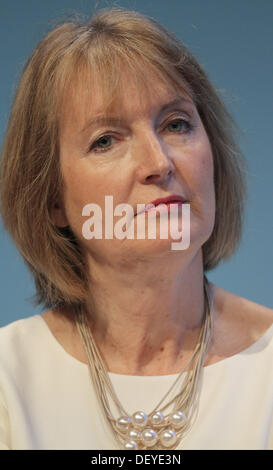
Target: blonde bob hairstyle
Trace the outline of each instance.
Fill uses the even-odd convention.
[[[47,34],[34,50],[25,66],[17,88],[3,145],[0,172],[0,208],[5,229],[9,232],[34,278],[36,293],[32,300],[35,305],[41,304],[48,308],[78,307],[83,304],[88,294],[88,283],[85,263],[81,249],[69,226],[64,228],[55,227],[51,213],[62,193],[63,182],[59,164],[59,127],[66,92],[77,79],[85,86],[87,73],[91,75],[98,74],[104,95],[106,109],[118,95],[121,72],[121,63],[132,70],[134,79],[145,87],[145,70],[152,68],[168,86],[187,93],[195,104],[211,143],[214,161],[214,179],[216,202],[215,225],[210,237],[202,247],[203,253],[204,272],[213,269],[223,260],[227,260],[235,251],[241,239],[243,222],[243,213],[247,191],[245,160],[241,154],[235,141],[235,125],[223,102],[202,68],[186,47],[171,33],[153,19],[137,12],[121,8],[107,8],[95,12],[91,18],[82,20],[77,17],[60,24]]]

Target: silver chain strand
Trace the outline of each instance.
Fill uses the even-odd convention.
[[[135,442],[140,450],[149,449],[175,449],[190,427],[196,408],[193,406],[196,401],[196,397],[202,369],[207,350],[212,334],[212,296],[209,292],[208,286],[209,282],[204,274],[204,313],[198,341],[194,351],[192,355],[170,388],[157,405],[147,416],[147,423],[140,429],[136,424],[134,431],[139,432],[138,440]],[[123,407],[116,394],[105,365],[88,324],[87,315],[84,303],[78,306],[76,318],[76,323],[79,334],[82,339],[87,359],[90,376],[94,386],[95,392],[103,414],[119,446],[124,449],[125,443],[133,440],[128,435],[126,430],[119,428],[116,418],[113,417],[107,394],[111,397],[116,407],[120,417],[129,417],[131,422],[131,416]],[[173,427],[168,420],[168,417],[163,417],[162,421],[158,424],[150,424],[151,417],[156,413],[161,413],[173,404],[173,408],[169,416],[175,413],[180,413],[182,420],[178,427]],[[158,431],[164,432],[162,430],[173,432],[177,440],[171,446],[163,444],[159,442]],[[149,444],[147,448],[140,438],[141,432],[152,432],[157,436],[156,441],[153,445]],[[182,380],[180,391],[164,406],[160,407],[175,387]],[[192,363],[192,367],[183,378],[183,375]]]

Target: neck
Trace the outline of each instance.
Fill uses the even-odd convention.
[[[204,314],[204,298],[202,253],[200,251],[183,270],[175,263],[168,263],[162,259],[147,265],[140,263],[122,270],[115,265],[100,266],[92,261],[92,274],[90,296],[87,306],[91,329],[96,343],[109,371],[117,373],[135,375],[156,375],[176,373],[185,365],[195,348]]]

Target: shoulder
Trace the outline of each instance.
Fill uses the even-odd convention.
[[[238,326],[244,324],[244,326],[248,325],[250,330],[252,330],[259,336],[268,328],[273,324],[273,309],[232,293],[216,285],[212,284],[214,299],[214,303],[215,309],[220,316],[227,321]]]
[[[8,339],[29,333],[34,329],[36,329],[38,324],[40,323],[39,320],[39,316],[41,316],[37,314],[35,315],[19,319],[0,327],[0,336],[2,341],[8,340]]]
[[[273,309],[232,293],[222,288],[211,283],[214,302],[214,323],[213,346],[213,353],[217,361],[217,357],[222,358],[228,357],[236,354],[248,348],[253,345],[263,337],[273,324]]]
[[[0,333],[2,339],[11,335],[12,336],[24,331],[25,332],[33,328],[37,321],[37,319],[40,315],[36,314],[38,315],[34,315],[27,317],[21,318],[18,320],[13,321],[5,325],[0,327]]]
[[[40,315],[34,315],[29,317],[23,318],[10,323],[0,328],[0,359],[2,367],[5,363],[9,363],[13,361],[18,361],[27,351],[33,351],[33,343],[39,341],[41,325]]]
[[[67,310],[57,310],[52,309],[47,311],[42,314],[42,317],[52,335],[67,353],[83,363],[86,363],[86,355],[83,347],[82,342],[79,336],[73,315]]]

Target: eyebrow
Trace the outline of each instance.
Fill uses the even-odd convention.
[[[124,124],[125,120],[125,119],[121,117],[109,116],[97,116],[97,117],[89,119],[81,130],[80,133],[84,133],[89,128],[99,124],[102,125],[119,125]],[[160,108],[159,112],[160,116],[162,114],[169,109],[182,104],[187,104],[194,105],[194,103],[190,100],[183,97],[179,97],[165,104]]]

